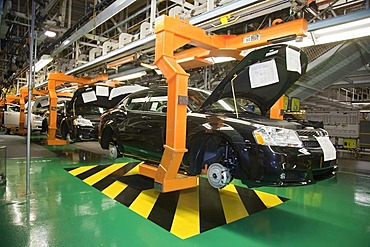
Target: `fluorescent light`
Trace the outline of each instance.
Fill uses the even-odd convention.
[[[141,62],[143,63],[139,63],[141,64],[139,65],[149,69],[154,69],[152,70],[157,69],[157,66],[155,65],[153,65],[145,63]]]
[[[366,36],[370,35],[370,17],[365,19],[359,20],[330,27],[324,28],[318,30],[312,31],[314,37],[317,43],[322,44],[331,42],[340,41],[357,38]]]
[[[70,42],[70,40],[66,39],[68,40],[65,40],[61,43],[64,45],[68,45]]]
[[[42,55],[42,56],[39,61],[35,64],[34,71],[34,72],[38,72],[39,71],[51,62],[52,62],[53,58],[49,55]]]
[[[44,34],[49,37],[55,37],[56,36],[56,32],[48,30],[46,30]]]
[[[351,104],[356,105],[369,105],[370,103],[369,101],[365,102],[367,101],[362,102],[360,101],[356,102],[351,102]]]
[[[211,62],[215,63],[213,64],[220,63],[231,61],[237,60],[235,58],[231,57],[209,57],[204,59],[210,62]]]
[[[161,70],[157,69],[155,69],[155,71],[157,74],[158,75],[162,75],[163,74]]]
[[[284,42],[283,44],[293,45],[299,47],[304,47],[329,43],[334,42],[348,40],[368,36],[370,35],[370,10],[364,10],[341,16],[331,18],[313,23],[308,23],[308,31],[307,36],[295,41]]]
[[[129,74],[115,78],[112,78],[117,81],[122,81],[138,78],[142,76],[144,76],[148,73],[145,71],[141,71],[137,72],[134,73],[130,74]]]

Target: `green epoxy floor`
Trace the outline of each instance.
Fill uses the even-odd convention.
[[[121,204],[111,199],[67,173],[64,168],[84,165],[117,163],[109,159],[104,152],[96,154],[86,151],[78,152],[84,145],[79,144],[72,147],[48,148],[57,153],[56,157],[33,158],[31,165],[31,196],[25,196],[25,158],[13,158],[7,160],[7,186],[0,186],[0,246],[160,246],[357,246],[370,246],[370,173],[363,172],[357,173],[354,160],[341,160],[347,167],[336,178],[305,187],[281,188],[272,188],[262,187],[257,189],[291,199],[285,203],[224,226],[203,233],[185,240],[180,239],[160,227],[136,214]],[[117,162],[132,161],[131,159],[121,159]]]

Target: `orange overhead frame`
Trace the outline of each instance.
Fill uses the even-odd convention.
[[[103,74],[98,76],[94,78],[90,78],[86,77],[77,78],[73,76],[62,73],[50,73],[48,77],[48,81],[49,101],[50,101],[49,106],[49,119],[48,134],[47,145],[64,145],[68,143],[64,140],[58,139],[56,137],[56,133],[57,125],[56,127],[57,119],[57,96],[62,94],[56,92],[56,87],[66,82],[72,82],[77,83],[80,85],[88,85],[93,84],[99,81],[106,80],[108,79],[108,74]]]
[[[164,152],[159,166],[155,167],[143,164],[139,168],[140,174],[154,178],[154,186],[156,190],[163,192],[168,192],[198,186],[198,177],[178,174],[179,169],[184,153],[187,152],[186,143],[187,101],[188,80],[189,76],[179,64],[176,60],[190,57],[198,61],[192,65],[195,67],[200,66],[198,62],[214,53],[220,56],[231,56],[240,58],[239,53],[242,50],[270,44],[276,38],[294,35],[300,36],[304,36],[307,31],[307,22],[303,19],[281,24],[264,29],[237,36],[208,35],[203,29],[190,25],[187,20],[182,20],[166,16],[162,16],[156,23],[155,31],[156,35],[155,60],[154,64],[160,69],[167,79],[168,89],[168,100],[166,126],[166,143],[164,146]],[[196,47],[177,54],[174,54],[175,50],[187,44],[195,45]],[[188,68],[193,67],[188,64]]]
[[[6,95],[6,99],[5,103],[8,104],[9,104],[16,101],[17,99],[19,102],[19,97],[21,96],[13,95]]]

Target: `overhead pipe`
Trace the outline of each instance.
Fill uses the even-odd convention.
[[[3,7],[4,3],[3,0],[0,0],[0,25],[2,21],[3,11]]]

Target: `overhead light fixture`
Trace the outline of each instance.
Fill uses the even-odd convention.
[[[237,60],[233,57],[209,57],[204,59],[207,61],[215,63],[214,64],[226,62]]]
[[[370,103],[370,101],[352,101],[351,104],[356,105],[369,105]]]
[[[284,42],[287,44],[299,47],[305,47],[309,46],[318,45],[347,40],[364,37],[370,35],[370,9],[366,9],[368,10],[359,11],[349,14],[341,16],[335,17],[309,24],[307,37],[300,38],[294,41]]]
[[[49,37],[51,37],[51,38],[56,36],[56,32],[48,30],[46,30],[44,34]]]
[[[354,21],[347,23],[312,31],[313,35],[315,39],[316,43],[321,44],[352,39],[358,38],[370,35],[370,18]]]
[[[153,69],[153,70],[158,68],[156,67],[158,66],[154,65],[141,62],[140,65],[141,66],[149,69]]]
[[[156,65],[148,64],[142,62],[141,61],[140,66],[150,69],[151,69],[155,71],[157,75],[161,75],[163,74],[161,70],[159,69],[158,68]]]
[[[61,43],[64,45],[68,45],[70,42],[70,40],[68,39],[66,40],[65,40]]]
[[[163,72],[161,70],[157,69],[155,69],[156,74],[159,75],[163,75]]]
[[[47,65],[51,62],[52,62],[53,58],[49,55],[42,55],[39,61],[35,64],[34,68],[34,72],[38,72]]]
[[[112,79],[118,81],[122,81],[138,78],[142,76],[144,76],[148,73],[145,71],[141,71],[137,72],[125,75],[118,77]]]

